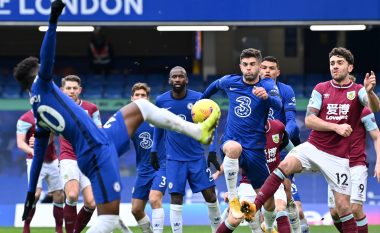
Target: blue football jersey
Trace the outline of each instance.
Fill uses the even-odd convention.
[[[167,157],[167,159],[181,161],[190,161],[197,160],[204,156],[204,150],[202,146],[199,142],[192,138],[182,134],[173,131],[165,130],[165,146]],[[156,99],[156,105],[161,108],[164,108],[173,113],[179,116],[187,121],[193,122],[191,115],[191,109],[194,103],[200,98],[201,94],[200,92],[193,91],[188,89],[185,97],[181,99],[174,99],[171,94],[171,90],[160,95]]]
[[[78,157],[90,151],[100,145],[107,142],[107,137],[104,131],[99,129],[85,111],[69,97],[61,91],[59,87],[52,81],[53,77],[53,69],[55,52],[56,34],[56,25],[50,25],[48,30],[45,35],[40,54],[41,64],[38,74],[31,88],[31,96],[30,101],[36,122],[36,139],[34,151],[36,161],[44,158],[45,152],[50,132],[61,135],[71,143],[75,152]],[[30,183],[29,191],[34,192],[37,179],[33,178]],[[41,169],[33,165],[31,174],[38,175],[35,170]],[[38,161],[36,164],[40,164]]]
[[[226,126],[222,141],[230,140],[234,140],[240,143],[243,148],[254,149],[262,149],[264,150],[266,142],[265,131],[265,126],[268,116],[270,108],[277,110],[281,109],[282,106],[277,87],[274,81],[270,79],[261,79],[254,85],[249,85],[243,82],[243,79],[241,75],[227,75],[215,81],[206,89],[201,98],[209,98],[219,90],[223,90],[227,94],[229,101],[229,106]],[[266,100],[256,97],[253,93],[253,89],[256,87],[263,87],[267,91],[269,98]]]
[[[153,146],[153,139],[154,127],[147,122],[143,122],[140,126],[136,131],[133,137],[131,138],[135,148],[136,156],[137,172],[141,174],[146,173],[150,173],[155,172],[154,168],[151,166],[150,159],[150,153]],[[157,153],[159,158],[160,164],[160,168],[165,167],[165,161],[166,159],[164,142],[160,141],[157,147]]]
[[[296,143],[297,146],[300,140],[299,137],[299,129],[296,123],[296,100],[294,92],[291,86],[285,84],[277,81],[276,83],[282,100],[282,108],[279,110],[273,110],[271,107],[268,118],[275,120],[274,119],[280,120],[286,127],[286,130],[292,142]]]

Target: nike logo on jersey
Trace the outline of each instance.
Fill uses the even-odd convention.
[[[229,89],[230,91],[237,90],[237,88],[231,87]]]

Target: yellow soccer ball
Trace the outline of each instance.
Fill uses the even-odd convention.
[[[193,106],[191,110],[192,119],[194,123],[197,123],[205,121],[211,114],[213,110],[219,108],[218,104],[212,100],[210,99],[200,99],[202,100],[198,100]]]

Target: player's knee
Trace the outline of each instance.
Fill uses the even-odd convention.
[[[302,166],[299,160],[292,156],[288,156],[290,157],[287,157],[280,163],[278,167],[282,172],[286,176],[288,176],[295,173],[303,171],[302,170]]]
[[[226,142],[223,147],[223,151],[226,156],[230,158],[235,158],[233,159],[239,158],[242,152],[242,145],[235,141],[230,141]]]
[[[337,208],[330,208],[330,214],[333,220],[339,220],[339,215],[336,209]]]
[[[339,215],[340,216],[344,216],[351,213],[352,212],[349,203],[348,204],[344,202],[342,203],[336,202],[337,204],[337,208]]]
[[[66,190],[66,199],[70,201],[71,202],[77,202],[78,200],[79,193],[75,192],[77,191],[71,190]]]
[[[140,207],[142,206],[137,205],[133,205],[131,210],[132,214],[135,218],[137,221],[141,219],[145,216],[144,209]]]
[[[183,196],[180,194],[176,193],[172,193],[171,196],[171,204],[182,205],[183,203]]]
[[[206,202],[211,203],[215,203],[217,200],[216,191],[215,193],[215,188],[213,187],[206,189],[202,191],[202,194]]]
[[[63,190],[57,190],[52,193],[53,195],[53,201],[56,203],[63,203],[64,201],[64,194]]]
[[[149,198],[150,203],[152,208],[161,208],[162,204],[162,198],[156,195],[150,195]]]
[[[353,214],[356,220],[357,219],[362,219],[365,215],[363,211],[363,208],[361,204],[357,204],[355,203],[351,205],[351,209]]]
[[[88,199],[84,201],[84,205],[88,208],[90,209],[94,209],[96,208],[96,204],[94,198],[90,199]]]
[[[275,206],[275,210],[278,211],[286,211],[286,202],[282,200],[276,200]]]

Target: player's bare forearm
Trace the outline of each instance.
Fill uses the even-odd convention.
[[[28,154],[33,154],[33,148],[32,148],[25,142],[26,138],[26,135],[25,134],[21,134],[17,133],[16,138],[17,143],[17,147],[23,151]]]
[[[370,135],[374,143],[374,146],[376,154],[376,164],[375,166],[374,177],[378,178],[377,179],[379,183],[380,181],[380,133],[379,129],[377,129],[369,132]]]
[[[368,100],[368,107],[374,112],[378,112],[380,109],[380,101],[378,97],[374,91],[371,91],[367,93],[368,98],[367,102]]]
[[[336,128],[336,124],[324,121],[315,115],[314,114],[310,114],[305,117],[305,125],[309,128],[313,130],[320,131],[335,131]]]
[[[305,120],[305,125],[309,128],[313,130],[322,131],[335,131],[336,125],[336,124],[325,121],[318,117],[319,113],[319,110],[315,108],[311,107],[308,107],[307,110]]]

